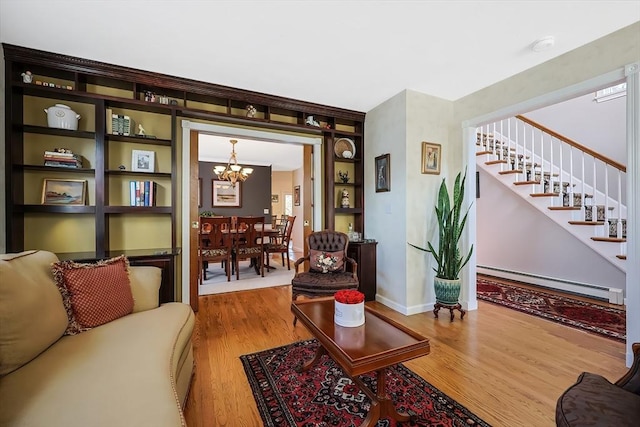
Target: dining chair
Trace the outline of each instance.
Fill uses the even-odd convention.
[[[304,257],[300,258],[294,263],[295,275],[292,280],[292,301],[296,300],[298,296],[303,295],[311,298],[334,295],[338,290],[349,289],[357,289],[359,285],[359,280],[357,276],[357,262],[346,255],[349,241],[348,236],[344,233],[331,230],[324,230],[311,233],[307,238],[308,254]],[[298,267],[306,261],[309,262],[310,270],[300,272]],[[294,316],[294,327],[298,318]],[[345,268],[350,264],[350,269]]]
[[[250,259],[257,273],[264,277],[264,265],[263,261],[264,241],[264,226],[265,216],[249,216],[251,217],[238,216],[236,221],[237,227],[233,235],[234,241],[234,251],[233,255],[235,264],[236,279],[239,280],[239,261]]]
[[[228,282],[230,281],[231,273],[232,249],[232,241],[230,233],[228,231],[231,227],[231,217],[200,217],[200,223],[199,242],[198,255],[200,276],[200,284],[206,279],[207,264],[219,261],[223,263]]]
[[[285,253],[287,258],[287,267],[290,271],[289,245],[294,223],[296,216],[286,216],[284,225],[277,237],[274,237],[272,241],[271,238],[264,246],[264,250],[266,257],[266,267],[268,271],[270,268],[270,255],[274,253],[280,253],[282,258],[282,265],[284,268],[284,259]]]

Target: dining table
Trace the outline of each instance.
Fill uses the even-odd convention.
[[[277,239],[282,233],[282,229],[278,227],[273,227],[272,224],[264,223],[263,238],[268,238],[270,243],[273,239]],[[242,228],[239,232],[236,228],[228,230],[222,230],[223,234],[224,233],[238,234],[238,232],[242,233]],[[199,234],[200,238],[209,234],[209,230],[200,230]],[[252,258],[250,265],[256,268],[259,267]],[[264,266],[269,271],[277,268],[274,266]]]

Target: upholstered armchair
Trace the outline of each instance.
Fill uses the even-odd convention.
[[[331,296],[339,290],[348,289],[357,289],[359,285],[357,274],[357,262],[347,256],[347,251],[349,240],[345,233],[329,230],[319,231],[309,235],[307,241],[309,252],[306,256],[297,260],[294,264],[295,275],[292,280],[292,300],[294,301],[301,295],[309,297]],[[305,261],[309,262],[310,267],[308,271],[298,271]],[[294,326],[298,319],[294,318]],[[349,270],[346,265],[350,264]]]
[[[556,407],[556,426],[561,427],[604,426],[614,426],[618,427],[637,426],[640,421],[640,343],[634,343],[632,347],[634,354],[634,360],[632,366],[624,376],[614,383],[610,382],[602,376],[587,372],[582,373],[575,384],[568,388],[558,399]]]

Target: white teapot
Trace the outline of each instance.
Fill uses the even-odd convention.
[[[351,159],[353,157],[353,153],[351,151],[347,150],[342,152],[342,157],[346,159]]]

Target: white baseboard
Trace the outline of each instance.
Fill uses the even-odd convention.
[[[423,304],[412,306],[405,306],[397,303],[389,299],[384,297],[377,294],[376,297],[376,301],[404,315],[410,315],[417,314],[433,310],[433,304]]]
[[[623,304],[624,301],[623,290],[615,288],[609,288],[598,285],[569,281],[526,273],[491,267],[477,265],[477,273],[489,275],[506,279],[519,281],[551,289],[589,297],[607,301],[612,304]]]

